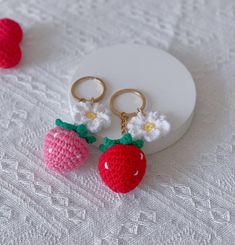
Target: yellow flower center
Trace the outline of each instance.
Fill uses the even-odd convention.
[[[154,123],[148,122],[146,123],[145,123],[143,127],[145,131],[149,133],[150,132],[155,128],[156,128],[156,125]]]
[[[88,113],[87,111],[85,115],[88,119],[93,120],[98,116],[93,112],[88,111]]]

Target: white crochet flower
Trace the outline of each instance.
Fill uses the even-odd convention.
[[[86,124],[87,128],[93,133],[96,133],[102,129],[105,128],[109,127],[111,124],[111,119],[109,110],[103,104],[99,103],[81,102],[80,102],[71,107],[71,113],[74,120],[75,124]]]
[[[131,118],[128,123],[127,125],[128,131],[132,136],[135,139],[143,139],[148,142],[151,142],[167,134],[170,130],[170,123],[166,120],[166,116],[157,112],[153,112],[143,113],[139,112],[136,116]]]

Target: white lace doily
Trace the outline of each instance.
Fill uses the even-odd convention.
[[[231,0],[223,1],[161,0],[132,0],[126,1],[104,0],[65,1],[61,0],[40,1],[32,0],[0,0],[0,15],[10,17],[20,22],[25,32],[23,43],[24,56],[21,64],[16,69],[0,70],[0,211],[0,244],[37,244],[66,245],[89,244],[111,245],[122,244],[234,244],[235,236],[235,85],[235,44],[234,40],[235,12],[235,2]],[[182,61],[191,72],[196,83],[198,98],[195,116],[190,130],[179,142],[168,149],[150,157],[146,175],[141,185],[134,191],[127,195],[114,194],[101,183],[97,170],[97,159],[100,153],[93,147],[88,163],[76,171],[66,175],[61,175],[47,170],[43,162],[42,151],[43,138],[47,131],[53,127],[55,118],[71,121],[68,104],[68,88],[70,79],[79,61],[88,53],[101,47],[119,43],[130,43],[145,44],[168,51]]]

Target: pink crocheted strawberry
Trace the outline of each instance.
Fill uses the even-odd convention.
[[[92,135],[90,133],[84,124],[76,125],[71,124],[63,122],[58,118],[55,123],[57,127],[51,129],[47,134],[44,143],[44,158],[45,162],[49,168],[55,170],[59,172],[65,172],[70,171],[80,166],[83,162],[87,160],[88,154],[88,145],[96,141],[96,138]]]
[[[112,140],[108,138],[104,138],[104,144],[100,145],[100,149],[103,153],[100,157],[98,167],[100,175],[104,183],[113,191],[119,193],[127,193],[137,187],[143,178],[145,174],[146,166],[146,159],[145,155],[142,150],[139,149],[143,147],[143,141],[139,140],[133,141],[131,134],[128,133],[123,135],[121,139],[116,140]]]

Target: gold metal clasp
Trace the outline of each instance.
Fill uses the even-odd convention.
[[[126,88],[128,89],[123,89],[116,92],[111,96],[110,102],[109,104],[111,111],[121,119],[121,133],[123,134],[128,132],[127,127],[127,125],[129,118],[136,116],[138,112],[144,113],[144,110],[146,106],[146,99],[142,92],[141,92],[138,90],[130,88]],[[125,93],[131,93],[136,95],[140,97],[142,101],[142,103],[141,107],[137,108],[136,112],[129,112],[129,113],[122,111],[117,110],[115,106],[115,102],[116,98]]]

